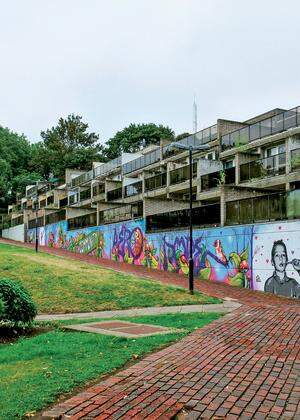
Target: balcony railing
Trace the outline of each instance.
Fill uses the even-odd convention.
[[[282,153],[265,158],[252,161],[240,165],[240,181],[242,182],[249,181],[253,179],[261,179],[275,176],[285,174],[286,170],[286,152]]]
[[[86,182],[88,182],[95,178],[106,175],[107,174],[118,167],[121,166],[121,156],[118,157],[108,162],[98,166],[94,169],[84,173],[76,177],[71,180],[71,187],[75,187]]]
[[[167,173],[165,172],[150,177],[145,179],[145,192],[150,191],[166,187],[167,181]]]
[[[138,182],[125,186],[124,193],[125,197],[129,197],[134,196],[138,194],[142,193],[142,181],[138,181]]]
[[[300,125],[300,107],[296,107],[292,109],[284,112],[279,113],[273,117],[265,119],[257,123],[246,126],[243,128],[234,131],[221,137],[221,145],[223,151],[230,148],[237,147],[250,143],[255,140],[268,136],[282,132]]]
[[[275,193],[258,197],[239,200],[228,202],[226,204],[226,224],[228,225],[252,223],[266,221],[283,220],[289,218],[300,218],[300,190],[295,190],[290,192]]]
[[[186,166],[170,171],[170,185],[172,185],[184,182],[190,179],[190,170],[189,165],[186,165]],[[192,174],[193,178],[196,178],[197,174],[197,162],[193,162],[192,169]]]
[[[121,187],[118,188],[107,192],[107,201],[112,201],[122,199],[122,196],[123,188]]]
[[[107,174],[112,171],[121,166],[122,161],[121,156],[118,157],[108,162],[98,166],[94,169],[94,173],[95,177],[99,177]]]
[[[146,167],[159,161],[161,155],[160,148],[158,148],[153,151],[142,156],[138,158],[126,163],[122,166],[123,174],[127,174],[129,173],[140,169]]]

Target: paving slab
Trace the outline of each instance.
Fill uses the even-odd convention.
[[[145,337],[149,336],[169,333],[173,333],[179,331],[177,329],[148,324],[130,322],[129,321],[118,321],[108,321],[88,323],[81,324],[69,325],[64,326],[65,329],[70,329],[74,330],[87,332],[107,335],[111,335],[121,337],[132,338]]]

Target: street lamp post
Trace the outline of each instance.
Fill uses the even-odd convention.
[[[169,148],[175,147],[175,148],[189,151],[189,290],[192,295],[194,291],[194,271],[193,248],[193,205],[192,192],[193,170],[193,151],[201,151],[209,149],[209,145],[201,145],[197,146],[189,145],[185,145],[178,142],[169,144]]]
[[[35,208],[35,248],[36,254],[38,251],[39,240],[38,235],[38,195],[36,195]]]

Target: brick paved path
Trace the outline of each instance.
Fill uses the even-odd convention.
[[[242,419],[289,418],[300,419],[300,305],[297,301],[205,281],[197,281],[197,289],[214,296],[235,298],[243,304],[239,309],[207,326],[194,332],[182,340],[148,357],[131,367],[94,386],[48,411],[45,416],[77,419],[81,418],[114,419],[170,419],[184,408],[187,419],[202,418],[210,418]],[[174,284],[186,284],[186,278],[174,274],[148,271],[144,268],[119,264],[104,260],[103,265],[144,275]],[[79,255],[79,258],[94,263],[93,258]],[[65,254],[69,253],[55,250],[54,253]]]

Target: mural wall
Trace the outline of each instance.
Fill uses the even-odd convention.
[[[285,223],[267,224],[254,226],[253,233],[253,289],[260,290],[290,297],[296,297],[300,298],[300,222],[287,222]]]
[[[231,285],[300,298],[300,222],[287,222],[208,229],[204,230],[194,229],[193,248],[195,274],[198,278],[218,282],[224,282]],[[65,249],[71,251],[138,265],[143,265],[149,268],[188,274],[189,242],[188,231],[173,231],[145,234],[145,221],[141,219],[124,223],[105,225],[78,230],[67,230],[67,222],[63,221],[56,224],[45,226],[44,232],[40,231],[41,244],[50,247]],[[34,232],[28,231],[28,238],[34,237]]]

